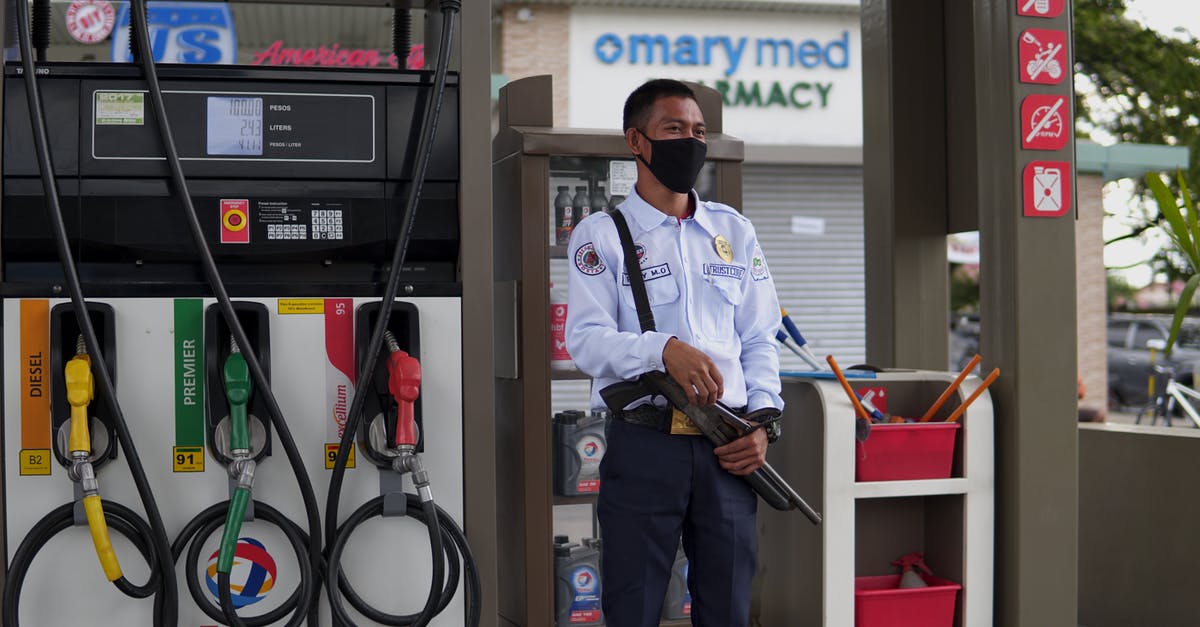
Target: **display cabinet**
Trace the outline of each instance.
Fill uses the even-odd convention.
[[[496,411],[499,563],[504,565],[499,592],[500,614],[509,624],[533,627],[554,624],[555,594],[554,535],[566,535],[577,544],[583,535],[595,535],[594,496],[554,496],[552,414],[567,409],[589,410],[588,377],[571,366],[552,334],[552,326],[562,323],[563,308],[552,312],[552,291],[559,301],[566,292],[567,242],[571,228],[588,213],[606,210],[627,195],[636,175],[636,165],[615,122],[621,119],[621,111],[613,111],[614,130],[586,130],[555,127],[552,117],[551,77],[539,76],[514,81],[500,90],[499,131],[493,143],[493,165],[497,402]],[[740,207],[743,143],[722,134],[721,97],[711,89],[693,85],[706,120],[707,160],[696,187],[702,198]],[[663,621],[667,625],[689,625],[689,621]]]

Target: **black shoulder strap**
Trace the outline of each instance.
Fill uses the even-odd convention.
[[[620,209],[613,209],[610,214],[616,226],[623,250],[625,270],[629,280],[642,332],[656,331],[654,318],[651,310],[633,239],[626,221]]]

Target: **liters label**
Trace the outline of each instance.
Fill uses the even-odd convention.
[[[53,458],[50,449],[22,449],[19,454],[19,474],[22,476],[47,476],[51,474],[51,461]]]
[[[324,450],[325,460],[325,468],[330,471],[334,468],[340,445],[336,443],[325,444]],[[347,458],[346,468],[355,468],[355,449],[352,443]]]
[[[204,472],[205,459],[203,447],[195,447],[177,446],[173,448],[173,471],[178,473],[187,472]]]
[[[324,314],[324,299],[278,299],[278,314],[282,315],[291,314],[303,315],[304,314]]]

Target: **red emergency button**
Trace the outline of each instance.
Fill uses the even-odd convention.
[[[250,243],[250,232],[248,228],[249,214],[249,201],[245,199],[220,199],[221,221],[221,233],[220,242],[224,244],[241,243]]]

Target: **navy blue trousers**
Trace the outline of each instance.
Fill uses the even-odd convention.
[[[600,467],[601,489],[597,508],[602,537],[602,605],[608,627],[655,627],[659,625],[662,606],[680,538],[689,561],[688,587],[692,598],[692,622],[699,627],[744,627],[748,624],[752,579],[755,569],[757,496],[743,480],[722,470],[710,442],[702,436],[670,435],[647,428],[613,420],[607,430],[607,449]]]

